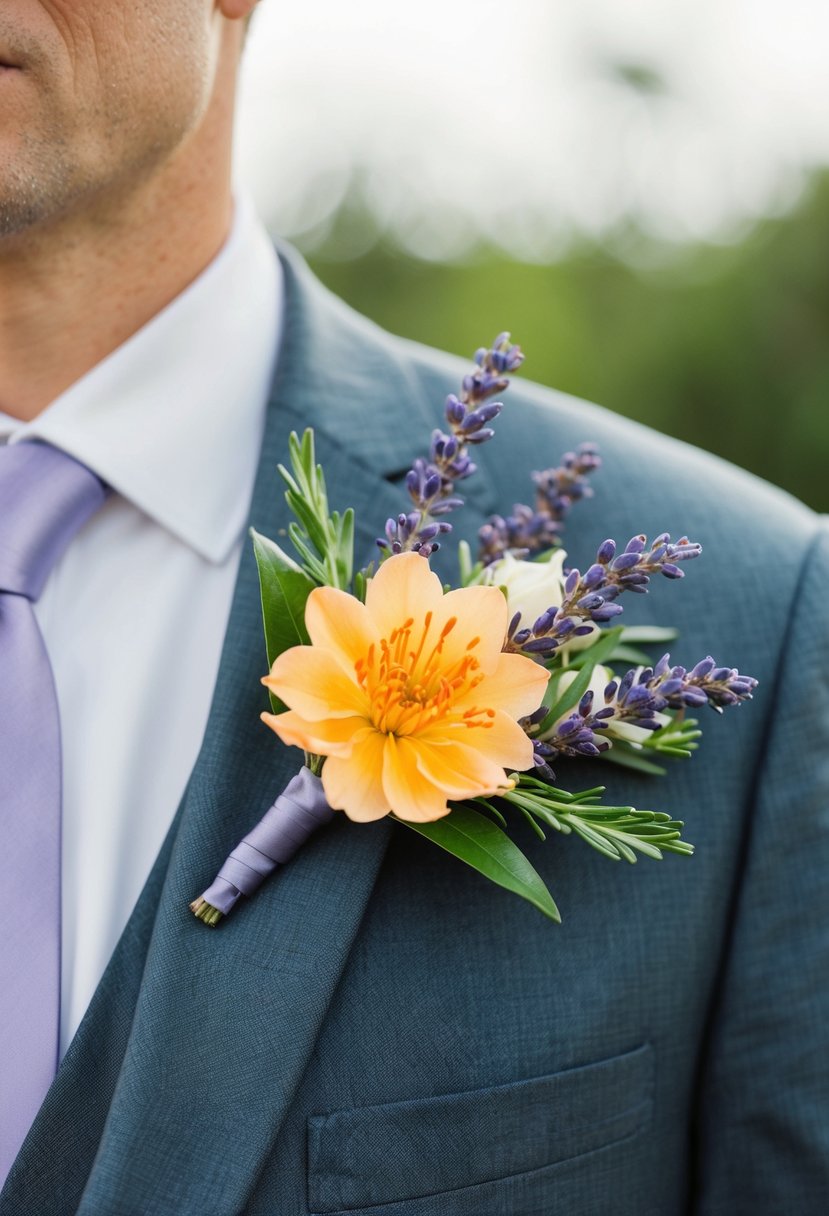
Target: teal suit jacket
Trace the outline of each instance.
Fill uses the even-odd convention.
[[[486,514],[529,496],[528,475],[582,439],[598,441],[605,459],[593,500],[578,507],[567,530],[567,548],[582,567],[605,535],[685,531],[706,550],[681,585],[663,583],[626,606],[630,622],[674,622],[682,629],[675,660],[690,663],[708,652],[761,678],[755,702],[708,725],[700,754],[659,781],[607,768],[615,800],[670,809],[699,848],[694,858],[616,866],[573,838],[540,842],[518,825],[515,831],[564,910],[560,928],[400,826],[336,821],[215,933],[196,923],[186,906],[296,768],[298,757],[258,723],[265,666],[256,571],[250,552],[242,562],[204,745],[170,833],[120,943],[0,1197],[0,1216],[308,1216],[686,1216],[824,1213],[829,1195],[829,1087],[827,1083],[829,861],[829,533],[802,505],[717,460],[568,397],[516,381],[455,530],[471,537]],[[284,253],[287,316],[251,513],[256,528],[275,537],[288,523],[275,471],[290,431],[313,423],[333,505],[358,510],[358,554],[367,559],[385,518],[401,509],[400,479],[425,444],[463,365],[384,334],[328,295],[291,253]],[[571,767],[573,785],[595,784],[597,768]]]

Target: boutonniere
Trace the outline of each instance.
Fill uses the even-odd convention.
[[[671,813],[606,804],[604,784],[576,792],[562,787],[556,775],[571,757],[587,757],[661,775],[660,760],[689,758],[702,733],[690,713],[706,705],[718,711],[751,698],[757,681],[706,656],[689,669],[672,663],[667,653],[654,664],[642,647],[674,640],[676,630],[620,626],[621,596],[646,592],[653,575],[679,581],[686,562],[699,556],[701,546],[685,538],[634,536],[621,550],[608,538],[582,570],[569,564],[560,537],[572,504],[591,495],[589,479],[601,462],[594,445],[584,444],[554,467],[533,474],[536,502],[483,525],[476,562],[467,543],[460,542],[458,587],[444,588],[428,561],[451,528],[446,516],[462,505],[461,484],[476,471],[470,452],[493,437],[492,424],[503,407],[490,399],[503,392],[524,357],[505,333],[475,355],[475,368],[445,403],[446,430],[434,430],[428,456],[416,459],[407,476],[408,509],[386,523],[374,563],[354,571],[354,513],[330,511],[323,470],[315,462],[313,431],[290,435],[290,469],[280,468],[293,521],[288,531],[295,558],[269,538],[252,533],[260,578],[271,709],[260,717],[285,743],[304,751],[304,764],[246,838],[232,851],[209,888],[189,906],[199,919],[213,926],[338,812],[357,822],[392,817],[558,921],[558,908],[542,879],[510,835],[510,822],[522,816],[543,840],[547,831],[576,836],[614,861],[694,852]]]

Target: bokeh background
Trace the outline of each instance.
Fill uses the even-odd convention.
[[[829,511],[829,7],[824,0],[466,0],[348,0],[306,0],[298,6],[263,0],[246,50],[241,93],[237,171],[271,229],[297,244],[321,278],[359,310],[396,332],[466,356],[505,327],[526,349],[526,376],[584,397],[725,456],[789,490],[818,510]]]

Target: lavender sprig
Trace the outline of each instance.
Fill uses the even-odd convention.
[[[718,713],[729,707],[751,699],[758,682],[755,678],[741,674],[736,668],[718,667],[711,655],[700,661],[689,671],[684,667],[670,664],[670,656],[666,653],[653,668],[631,669],[620,680],[612,679],[603,690],[603,707],[595,711],[596,694],[589,688],[580,699],[577,709],[545,733],[543,720],[537,713],[523,723],[527,732],[540,731],[539,737],[533,740],[539,767],[550,771],[550,760],[556,755],[594,757],[609,749],[615,726],[622,724],[654,733],[666,727],[665,710],[683,711],[707,705]]]
[[[565,453],[558,466],[532,474],[536,487],[535,508],[522,504],[516,504],[511,515],[504,517],[495,514],[479,529],[479,559],[487,566],[510,550],[516,557],[543,552],[559,545],[564,522],[574,503],[593,495],[588,476],[602,465],[595,443],[583,443],[573,452]]]
[[[488,402],[491,397],[506,390],[510,384],[504,373],[517,370],[524,358],[519,346],[510,343],[509,333],[501,333],[490,348],[479,348],[474,357],[476,370],[464,376],[460,395],[449,394],[445,407],[445,418],[450,431],[433,430],[428,458],[418,457],[406,476],[406,485],[415,510],[387,520],[383,536],[376,541],[385,555],[415,550],[427,558],[440,547],[437,537],[451,530],[451,524],[439,518],[463,505],[463,499],[457,494],[456,484],[473,475],[477,467],[469,455],[469,448],[487,442],[495,434],[490,425],[502,410],[501,402]]]
[[[565,581],[563,603],[559,606],[551,606],[531,627],[517,628],[521,621],[514,618],[510,625],[507,647],[510,651],[545,657],[550,656],[565,641],[592,632],[592,625],[607,623],[624,610],[616,601],[623,592],[646,593],[651,577],[656,573],[675,581],[685,576],[680,563],[700,556],[701,546],[684,536],[672,543],[669,533],[661,533],[649,546],[643,533],[633,537],[622,553],[617,555],[616,543],[611,539],[604,541],[597,551],[596,560],[582,575],[576,567],[570,570]]]

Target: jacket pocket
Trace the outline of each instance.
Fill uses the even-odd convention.
[[[653,1049],[646,1044],[624,1054],[555,1074],[477,1090],[311,1116],[308,1121],[309,1207],[313,1214],[347,1213],[454,1191],[538,1171],[634,1136],[650,1122],[653,1102]]]

